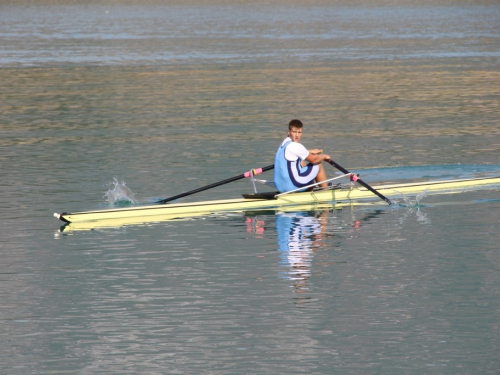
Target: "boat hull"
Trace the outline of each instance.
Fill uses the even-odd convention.
[[[199,216],[219,212],[236,212],[252,210],[265,210],[283,208],[304,205],[308,207],[324,203],[337,204],[379,200],[373,193],[362,187],[349,186],[351,187],[340,189],[286,194],[273,199],[251,199],[247,198],[231,199],[187,203],[161,204],[69,213],[53,214],[59,219],[67,223],[95,222],[107,223],[111,226],[120,226],[125,224],[172,220],[181,218]],[[387,197],[394,199],[409,195],[423,193],[429,194],[456,193],[483,188],[500,187],[500,177],[436,181],[372,186]]]

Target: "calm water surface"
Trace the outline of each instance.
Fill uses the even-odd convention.
[[[358,206],[307,211],[229,213],[190,219],[85,231],[59,230],[61,225],[52,213],[109,207],[106,196],[115,178],[131,189],[138,203],[150,202],[271,164],[290,118],[301,118],[306,125],[304,145],[323,149],[347,168],[360,171],[365,181],[448,178],[500,174],[500,68],[499,41],[500,7],[494,2],[435,2],[416,5],[403,2],[346,2],[241,3],[191,2],[83,5],[70,2],[0,4],[0,278],[0,373],[14,374],[499,374],[500,262],[498,219],[500,196],[499,188],[441,196],[427,196],[407,207]],[[249,181],[239,181],[183,200],[235,197],[252,189]]]

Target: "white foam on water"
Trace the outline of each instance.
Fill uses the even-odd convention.
[[[119,204],[137,203],[136,199],[134,198],[135,194],[127,187],[124,181],[119,182],[117,178],[113,178],[114,182],[112,183],[114,184],[113,188],[107,191],[104,196],[108,202],[111,206]]]

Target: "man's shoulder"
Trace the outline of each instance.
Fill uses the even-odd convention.
[[[301,143],[293,142],[291,142],[287,147],[293,150],[294,151],[302,151],[306,149]]]
[[[292,142],[286,147],[285,154],[285,158],[290,161],[295,161],[299,158],[303,160],[307,157],[309,153],[308,151],[302,144],[294,142]]]
[[[291,139],[288,137],[284,139],[281,144],[281,147],[285,146],[288,142],[291,142]]]

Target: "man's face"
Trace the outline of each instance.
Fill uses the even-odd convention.
[[[294,143],[295,142],[299,143],[302,135],[302,128],[297,128],[292,126],[288,131],[288,135]]]

